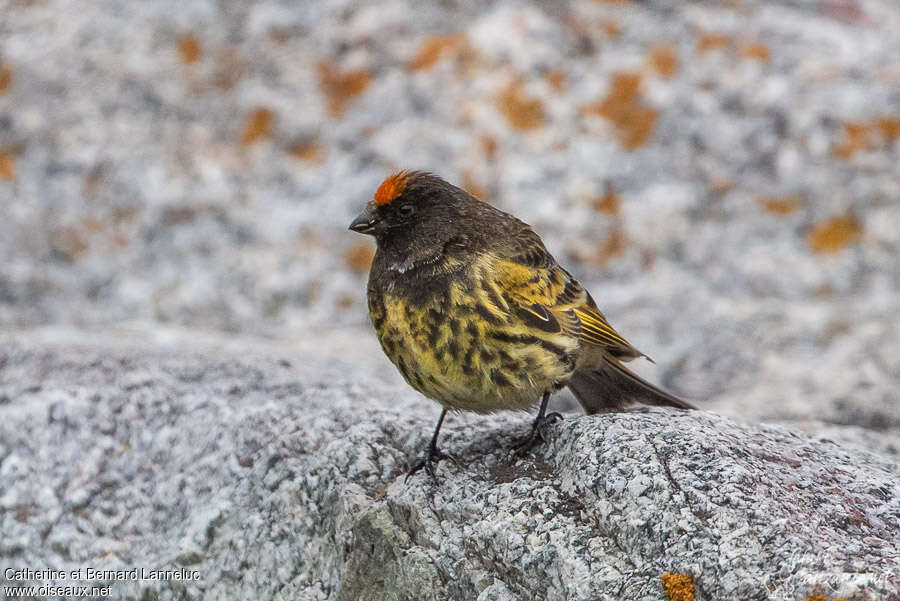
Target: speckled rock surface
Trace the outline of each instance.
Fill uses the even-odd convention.
[[[387,172],[399,167],[432,169],[535,225],[551,249],[590,289],[615,326],[659,364],[645,374],[716,412],[751,420],[816,420],[867,427],[900,448],[900,292],[900,155],[900,35],[900,12],[894,0],[737,1],[728,3],[491,1],[474,3],[328,2],[101,1],[85,3],[10,0],[0,4],[0,329],[31,328],[53,323],[105,332],[125,324],[149,337],[161,326],[283,339],[389,372],[366,328],[363,295],[371,242],[344,229]]]
[[[200,578],[185,582],[111,582],[114,599],[297,599],[664,600],[663,575],[681,575],[698,600],[747,599],[801,600],[816,593],[832,599],[900,599],[900,471],[895,460],[769,427],[744,425],[706,412],[648,411],[566,419],[547,430],[548,443],[527,459],[511,458],[506,449],[528,429],[526,416],[500,415],[477,419],[453,416],[445,428],[443,447],[460,461],[439,465],[440,487],[421,474],[404,480],[404,465],[427,440],[437,410],[406,389],[348,374],[346,367],[308,357],[222,356],[210,358],[158,350],[38,345],[2,338],[0,360],[0,564],[12,568],[194,569]]]

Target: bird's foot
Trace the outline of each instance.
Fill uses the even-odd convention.
[[[545,441],[542,431],[545,427],[563,419],[562,413],[552,412],[544,416],[538,418],[533,422],[532,429],[529,435],[514,445],[513,449],[518,456],[522,457],[527,455],[536,445]]]
[[[452,456],[443,452],[433,445],[427,451],[425,457],[414,464],[409,470],[406,475],[405,482],[413,475],[424,468],[435,484],[439,484],[435,471],[435,468],[440,460],[447,459],[454,463],[454,465],[459,465],[458,461]]]

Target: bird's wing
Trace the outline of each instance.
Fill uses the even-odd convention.
[[[559,265],[546,249],[537,234],[528,228],[515,235],[510,243],[497,251],[497,261],[494,267],[498,284],[505,296],[513,301],[524,318],[532,325],[550,331],[560,329],[579,338],[582,342],[602,347],[616,357],[626,359],[644,356],[613,329],[590,295],[575,278]]]

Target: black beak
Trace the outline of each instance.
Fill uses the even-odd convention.
[[[363,234],[372,234],[375,229],[375,217],[371,214],[367,208],[356,217],[350,224],[348,229]]]

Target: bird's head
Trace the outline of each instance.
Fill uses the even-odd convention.
[[[373,236],[380,250],[400,258],[416,261],[437,256],[448,242],[460,237],[466,229],[466,225],[478,209],[474,206],[482,203],[461,189],[432,174],[418,171],[402,171],[393,174],[384,180],[378,188],[373,198],[350,225],[349,230]]]

